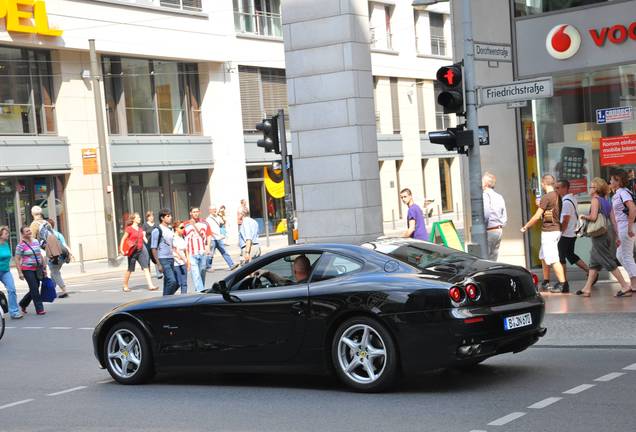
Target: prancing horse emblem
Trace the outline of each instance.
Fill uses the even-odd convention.
[[[510,286],[514,294],[515,293],[517,292],[517,287],[516,282],[512,279],[510,279]]]

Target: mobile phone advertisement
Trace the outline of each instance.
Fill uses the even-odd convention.
[[[546,171],[555,175],[556,179],[567,179],[570,183],[570,192],[576,195],[581,194],[585,195],[588,191],[588,186],[591,181],[591,173],[592,169],[590,163],[592,152],[591,143],[574,142],[570,143],[557,143],[549,145],[548,151],[549,167]]]

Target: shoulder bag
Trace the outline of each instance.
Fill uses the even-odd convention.
[[[603,235],[608,232],[608,224],[606,216],[602,212],[602,206],[599,201],[599,208],[597,218],[595,221],[588,221],[585,230],[587,236],[592,237],[598,237]]]

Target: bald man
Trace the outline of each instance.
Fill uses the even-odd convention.
[[[300,255],[293,260],[293,280],[287,279],[282,277],[277,274],[267,270],[259,275],[265,277],[278,286],[282,286],[305,283],[308,281],[311,271],[311,264],[308,258],[304,255]]]

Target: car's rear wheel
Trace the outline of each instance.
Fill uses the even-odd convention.
[[[152,355],[150,348],[145,335],[141,329],[135,324],[131,322],[121,322],[114,325],[109,331],[106,338],[103,352],[104,357],[104,361],[111,376],[118,382],[124,384],[139,384],[147,381],[152,377],[154,370]]]
[[[1,340],[3,336],[5,331],[5,320],[4,316],[0,311],[0,338]]]
[[[354,317],[341,324],[335,332],[332,342],[332,361],[337,374],[341,381],[354,390],[368,392],[380,392],[395,383],[398,367],[397,351],[392,337],[385,327],[376,320],[366,317]]]

